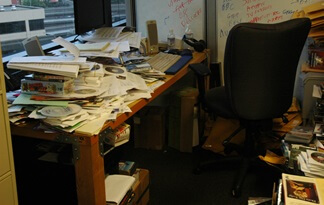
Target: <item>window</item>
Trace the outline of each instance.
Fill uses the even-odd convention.
[[[26,29],[25,25],[23,21],[18,21],[16,22],[0,23],[0,33],[3,34],[8,34],[12,33],[25,32],[26,30]]]
[[[51,40],[59,36],[66,38],[75,35],[73,0],[2,0],[0,7],[0,38],[2,49],[2,53],[3,57],[10,56],[10,55],[24,51],[21,41],[32,36],[38,36],[41,44],[44,45],[52,42]],[[111,10],[113,26],[125,25],[126,21],[126,9],[125,0],[111,0]],[[109,0],[104,1],[109,2]]]
[[[113,25],[119,26],[117,25],[122,24],[126,23],[126,7],[125,0],[113,0],[111,1],[112,19]]]
[[[41,30],[43,30],[45,28],[44,25],[44,20],[42,19],[38,19],[36,20],[30,20],[29,23],[29,27],[30,31]]]

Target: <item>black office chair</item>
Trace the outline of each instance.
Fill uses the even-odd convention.
[[[231,192],[233,196],[240,196],[243,183],[246,174],[248,170],[251,159],[256,159],[257,154],[255,151],[259,148],[255,144],[261,133],[265,133],[272,129],[272,119],[283,116],[291,105],[297,66],[299,61],[300,55],[306,40],[311,24],[309,18],[299,18],[275,24],[242,23],[235,26],[230,30],[226,44],[224,62],[224,72],[225,86],[213,88],[206,91],[204,89],[204,77],[210,74],[209,70],[201,64],[192,64],[189,66],[195,73],[198,78],[198,84],[200,95],[200,102],[205,110],[221,117],[240,120],[240,127],[230,136],[223,143],[225,150],[231,146],[230,140],[241,130],[245,128],[245,140],[242,151],[241,164]],[[196,171],[200,168],[196,166]]]

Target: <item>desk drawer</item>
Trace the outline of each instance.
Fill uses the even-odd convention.
[[[0,192],[1,204],[6,205],[14,205],[15,203],[14,190],[13,188],[12,175],[10,175],[4,179],[0,181]]]

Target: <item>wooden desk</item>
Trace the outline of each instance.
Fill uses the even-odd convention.
[[[76,184],[78,199],[78,203],[82,205],[105,205],[105,187],[104,182],[105,178],[104,165],[104,160],[102,154],[102,140],[108,129],[113,129],[132,116],[166,90],[181,78],[188,72],[188,65],[194,63],[200,63],[207,59],[207,51],[204,53],[194,53],[191,61],[182,68],[179,72],[174,75],[167,75],[166,78],[165,83],[155,90],[150,99],[140,99],[130,105],[132,112],[128,113],[120,114],[114,122],[111,121],[106,123],[102,129],[99,135],[88,136],[79,134],[53,133],[49,134],[41,131],[31,129],[36,125],[37,121],[20,126],[11,125],[11,133],[14,135],[60,142],[72,144],[74,160],[76,180]]]

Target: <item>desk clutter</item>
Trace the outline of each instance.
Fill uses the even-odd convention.
[[[274,184],[272,204],[299,204],[303,205],[312,204],[324,204],[324,141],[324,124],[322,112],[322,97],[323,99],[321,83],[320,85],[314,85],[313,95],[317,100],[313,114],[309,122],[303,124],[301,120],[293,126],[286,130],[287,132],[282,137],[281,149],[284,160],[279,160],[283,166],[281,166],[282,175],[278,182]],[[274,159],[276,155],[274,153],[272,159]]]
[[[154,90],[163,84],[167,70],[172,67],[172,71],[167,74],[174,74],[186,64],[193,56],[186,51],[185,56],[159,52],[156,56],[150,57],[140,55],[136,48],[137,43],[128,41],[127,36],[138,34],[125,33],[118,27],[114,37],[104,38],[97,35],[86,38],[91,42],[84,44],[73,44],[59,37],[52,41],[63,47],[52,52],[53,56],[37,56],[15,57],[10,60],[7,67],[11,69],[18,69],[28,72],[21,81],[21,89],[6,94],[9,104],[10,122],[17,124],[23,123],[27,119],[36,119],[52,129],[72,133],[72,132],[89,135],[98,134],[106,121],[115,120],[118,114],[132,112],[129,105],[139,99],[150,99]],[[163,59],[167,59],[168,65],[164,63]],[[108,33],[100,28],[100,32]]]

